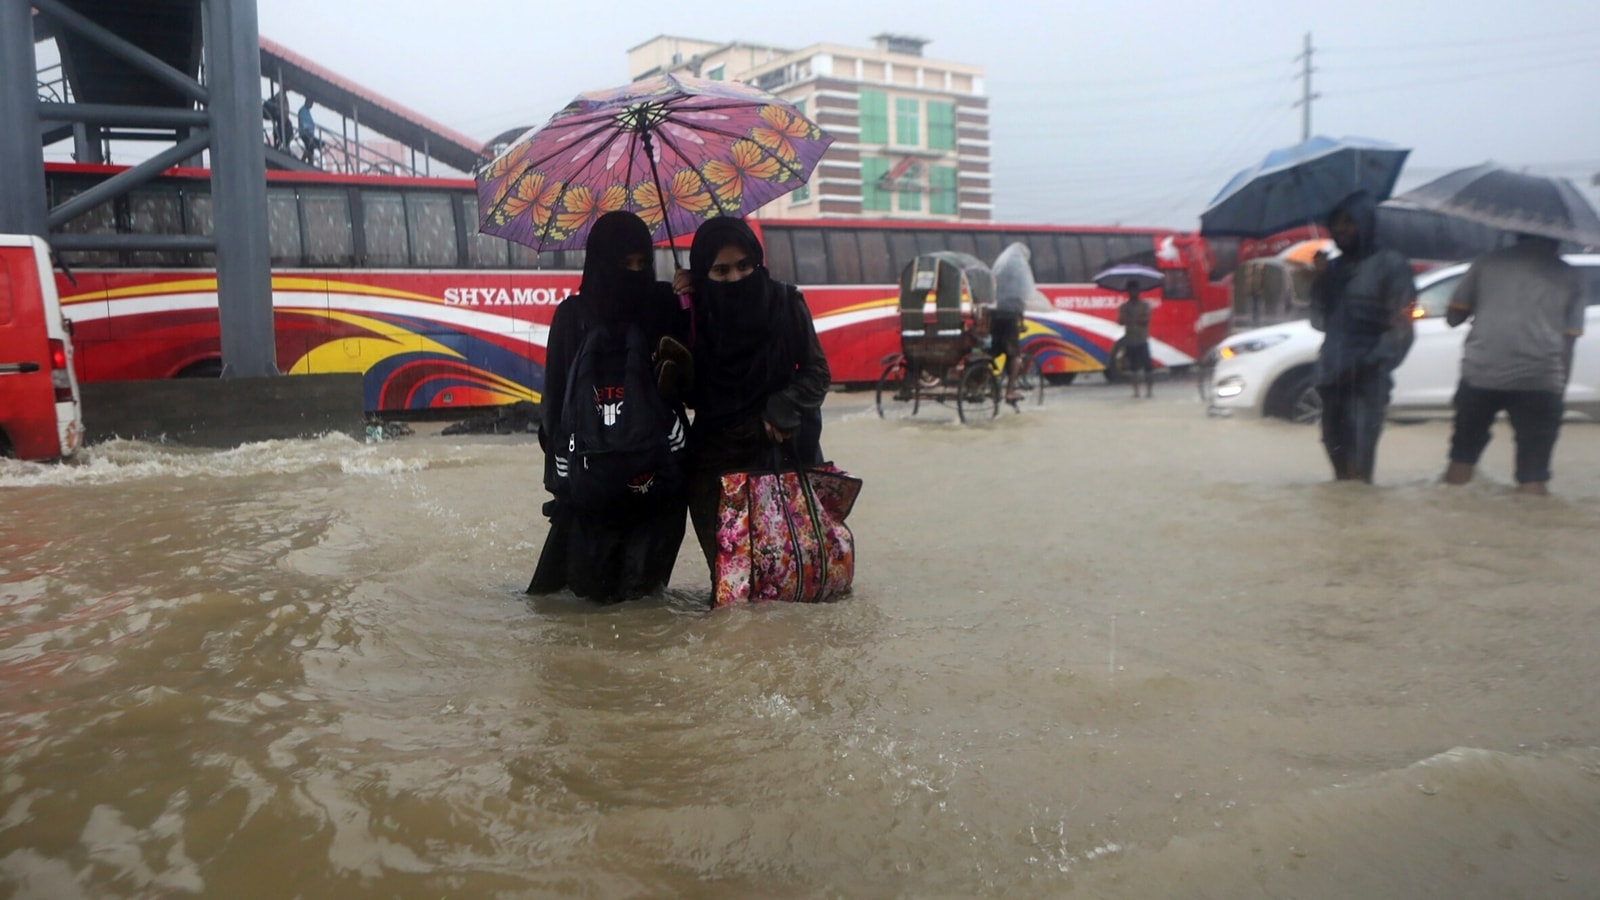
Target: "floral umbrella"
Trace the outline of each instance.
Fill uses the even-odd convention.
[[[692,232],[702,220],[719,215],[742,216],[804,184],[832,139],[788,102],[745,84],[663,75],[617,88],[583,93],[545,124],[525,134],[477,172],[481,230],[540,250],[581,249],[595,220],[609,211],[631,210],[643,218],[657,241]]]

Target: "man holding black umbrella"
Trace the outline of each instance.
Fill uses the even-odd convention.
[[[1311,287],[1311,324],[1326,334],[1315,368],[1316,388],[1323,401],[1322,439],[1337,480],[1355,480],[1372,483],[1376,450],[1393,384],[1391,374],[1407,354],[1413,339],[1412,310],[1415,300],[1414,277],[1406,258],[1394,250],[1378,248],[1375,243],[1377,202],[1363,189],[1348,196],[1335,207],[1328,219],[1328,228],[1341,254],[1321,268]]]
[[[1574,345],[1583,332],[1585,304],[1579,272],[1561,259],[1557,240],[1522,234],[1515,245],[1488,254],[1474,262],[1452,297],[1445,319],[1452,328],[1472,318],[1473,324],[1464,348],[1446,483],[1458,485],[1468,482],[1489,439],[1492,422],[1502,409],[1508,414],[1516,442],[1515,477],[1522,493],[1546,494],[1550,462],[1563,415],[1563,397],[1570,374]]]

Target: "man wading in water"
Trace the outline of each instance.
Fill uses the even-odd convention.
[[[1319,258],[1319,271],[1311,287],[1310,323],[1326,334],[1315,367],[1316,388],[1323,401],[1321,436],[1337,480],[1356,480],[1372,483],[1377,445],[1392,390],[1392,372],[1404,358],[1413,340],[1412,309],[1415,299],[1413,275],[1405,257],[1395,251],[1375,247],[1376,203],[1367,191],[1359,191],[1343,199],[1328,218],[1328,228],[1342,255],[1324,265]]]

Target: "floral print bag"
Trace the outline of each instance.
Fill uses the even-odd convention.
[[[855,548],[853,534],[845,523],[863,483],[829,463],[818,466],[730,472],[721,477],[713,607],[763,601],[830,602],[850,592],[854,574]]]

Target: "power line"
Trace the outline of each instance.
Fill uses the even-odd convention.
[[[1363,86],[1347,90],[1336,91],[1336,96],[1342,97],[1381,92],[1404,90],[1413,88],[1457,84],[1461,82],[1511,75],[1532,73],[1600,63],[1600,56],[1591,56],[1586,58],[1570,60],[1554,64],[1476,72],[1444,79],[1439,79]]]
[[[1351,48],[1334,48],[1330,51],[1338,54],[1351,53],[1356,54],[1387,53],[1397,51],[1411,52],[1506,44],[1533,42],[1555,38],[1571,38],[1600,33],[1600,27],[1558,31],[1459,41],[1416,42],[1373,45]]]

